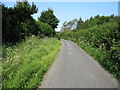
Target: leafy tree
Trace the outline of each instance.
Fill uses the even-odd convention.
[[[33,2],[31,6],[27,1],[25,2],[17,2],[17,3],[14,7],[15,12],[16,10],[16,15],[18,16],[19,20],[23,21],[22,20],[30,19],[31,18],[31,14],[32,16],[35,12],[36,14],[38,10],[38,8],[36,8],[36,6]]]
[[[4,43],[9,42],[16,42],[20,40],[25,38],[25,36],[28,36],[32,34],[36,34],[36,32],[37,28],[33,28],[36,27],[35,22],[35,20],[30,16],[38,11],[37,10],[37,9],[35,4],[33,2],[31,6],[28,2],[17,2],[17,4],[12,8],[11,6],[10,8],[6,7],[3,5],[2,6],[2,17],[3,15],[2,19],[3,23],[2,26],[3,24],[2,28],[3,26],[2,36],[3,34],[3,39],[2,39]]]
[[[78,21],[77,19],[73,19],[73,20],[67,22],[67,21],[64,22],[61,28],[62,33],[63,32],[65,32],[75,29],[77,27]]]
[[[38,20],[45,23],[49,24],[53,29],[57,28],[57,26],[59,22],[59,21],[53,13],[53,10],[51,9],[46,10],[48,11],[44,11],[42,12],[40,17],[38,17]]]
[[[79,18],[76,29],[79,29],[83,21],[82,18]]]
[[[17,23],[16,19],[17,20],[15,17],[14,13],[15,13],[13,8],[8,8],[4,6],[6,5],[2,5],[2,24],[3,22],[2,27],[2,40],[3,42],[7,42],[16,41],[19,37],[19,31],[16,29]]]
[[[55,32],[51,26],[46,23],[45,23],[38,21],[37,22],[37,23],[39,27],[41,30],[41,34],[44,36],[49,36],[47,37],[55,36]]]
[[[78,22],[78,24],[76,29],[79,30],[86,29],[97,25],[101,25],[109,22],[113,22],[118,20],[116,15],[115,17],[113,13],[111,16],[99,16],[99,15],[92,17],[91,18],[84,21],[81,20],[83,19],[79,19]],[[81,23],[80,24],[80,22],[81,22]]]

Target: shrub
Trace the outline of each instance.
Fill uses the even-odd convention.
[[[55,30],[53,30],[51,26],[46,23],[45,23],[38,21],[38,23],[40,26],[41,30],[41,34],[44,34],[46,36],[51,37],[55,36]]]

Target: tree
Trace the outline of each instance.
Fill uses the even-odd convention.
[[[36,27],[35,22],[35,21],[32,17],[31,15],[35,13],[37,13],[37,9],[35,4],[33,2],[31,6],[28,2],[17,2],[17,4],[13,7],[9,7],[9,8],[4,6],[3,4],[2,7],[2,17],[3,15],[2,20],[3,22],[2,27],[3,31],[2,32],[3,39],[2,39],[4,43],[9,42],[16,42],[20,40],[26,38],[24,37],[32,34],[36,34],[36,30],[38,30],[34,27]]]
[[[33,2],[31,6],[27,1],[25,2],[17,2],[17,3],[14,7],[14,9],[16,13],[14,13],[18,16],[19,20],[23,21],[22,20],[30,19],[31,18],[31,14],[32,16],[35,12],[36,14],[38,10],[38,8],[36,8],[36,6]]]
[[[53,29],[57,28],[57,26],[59,22],[59,21],[53,13],[53,10],[51,9],[46,10],[48,11],[44,11],[42,12],[40,17],[38,17],[38,20],[45,23],[49,24]]]
[[[64,22],[61,28],[61,32],[66,32],[71,30],[76,29],[78,22],[78,20],[77,19],[73,19],[73,20],[67,22],[67,21]]]
[[[41,29],[41,33],[42,35],[50,37],[55,36],[55,30],[53,30],[53,28],[49,25],[47,23],[39,22],[38,20],[38,23]]]
[[[83,22],[82,18],[79,18],[76,29],[79,29],[81,25],[82,21]]]

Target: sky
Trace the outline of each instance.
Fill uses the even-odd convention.
[[[90,18],[91,16],[93,17],[99,14],[100,16],[105,15],[103,16],[108,16],[112,14],[118,15],[118,2],[34,2],[36,5],[38,9],[38,13],[34,14],[33,17],[33,18],[37,20],[37,19],[40,15],[41,12],[47,10],[48,8],[52,8],[54,12],[54,15],[58,18],[60,22],[59,23],[58,28],[56,28],[56,31],[60,31],[60,29],[62,25],[65,21],[67,21],[75,19],[79,19],[81,17],[85,22],[85,20]],[[15,3],[15,2],[1,2],[5,4],[5,6],[11,7],[16,4]]]

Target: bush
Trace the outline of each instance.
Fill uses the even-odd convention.
[[[51,26],[46,23],[44,23],[39,21],[37,22],[39,26],[39,27],[41,30],[41,34],[45,35],[46,36],[51,37],[55,36],[56,32],[55,34],[55,30],[53,30]]]

